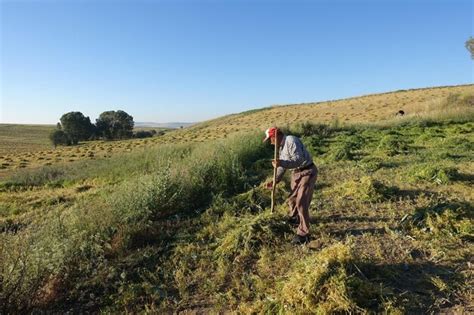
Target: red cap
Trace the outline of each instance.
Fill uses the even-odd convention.
[[[264,138],[263,142],[264,142],[271,138],[271,137],[275,137],[277,130],[277,128],[276,127],[272,127],[268,129],[265,132],[266,137]]]

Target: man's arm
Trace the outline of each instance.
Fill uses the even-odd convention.
[[[277,167],[276,183],[279,183],[283,177],[285,173],[286,169],[280,166]],[[279,162],[281,162],[280,160]]]

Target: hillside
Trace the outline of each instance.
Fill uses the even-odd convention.
[[[386,93],[369,95],[325,102],[287,105],[276,105],[271,107],[253,110],[212,120],[198,124],[181,132],[177,132],[174,137],[178,139],[194,139],[198,140],[219,138],[231,133],[257,129],[264,130],[270,126],[285,126],[306,121],[310,122],[332,124],[336,123],[343,124],[372,123],[383,123],[400,119],[394,115],[401,109],[405,112],[404,119],[420,117],[431,117],[449,112],[454,115],[455,110],[442,108],[441,104],[451,95],[467,93],[474,93],[474,85],[462,85],[458,86],[438,87],[398,91]]]
[[[291,105],[277,106],[249,111],[243,113],[231,115],[197,124],[187,128],[176,130],[161,137],[121,141],[94,141],[83,143],[77,146],[51,149],[46,138],[49,131],[48,127],[42,127],[36,131],[39,137],[35,138],[36,133],[27,131],[33,127],[27,126],[20,131],[21,127],[16,126],[15,135],[24,135],[29,139],[25,142],[19,138],[12,137],[11,127],[0,126],[0,146],[5,143],[2,147],[0,158],[0,179],[10,175],[19,169],[40,167],[46,165],[61,163],[69,163],[85,159],[107,158],[117,154],[129,152],[133,150],[143,150],[154,145],[181,143],[198,143],[226,137],[232,134],[256,130],[264,130],[272,125],[285,126],[307,121],[315,123],[344,124],[369,123],[385,123],[401,120],[394,115],[401,109],[405,111],[406,115],[403,119],[442,116],[448,112],[455,115],[456,109],[442,107],[449,95],[457,95],[467,93],[474,93],[474,85],[461,85],[463,86],[438,87],[370,95],[326,102]],[[17,141],[21,144],[16,144],[11,141]]]
[[[151,139],[110,142],[96,142],[54,151],[60,158],[68,152],[102,146],[105,157],[76,156],[76,161],[39,167],[28,166],[6,175],[0,186],[0,313],[48,312],[53,313],[224,313],[313,314],[368,313],[412,314],[433,313],[470,313],[474,311],[472,298],[474,239],[474,158],[473,85],[397,92],[318,104],[275,107],[224,117]],[[300,137],[313,156],[319,172],[310,212],[312,239],[308,245],[296,246],[289,244],[295,228],[287,222],[288,174],[278,187],[276,213],[269,213],[270,193],[262,185],[271,175],[272,146],[262,143],[262,130],[272,123],[285,127],[288,132]],[[392,117],[406,97],[406,118]],[[300,118],[287,124],[281,117],[285,116]],[[350,110],[352,102],[363,111],[359,113]],[[338,113],[330,119],[325,111]]]

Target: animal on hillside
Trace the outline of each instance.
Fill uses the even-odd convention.
[[[396,116],[404,116],[405,114],[406,113],[402,110],[399,110],[396,114]]]

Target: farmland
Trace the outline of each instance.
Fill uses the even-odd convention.
[[[276,107],[228,116],[149,139],[108,142],[97,141],[49,151],[35,151],[22,169],[17,168],[20,154],[13,152],[3,154],[12,160],[12,166],[4,169],[0,195],[0,300],[3,313],[35,311],[57,312],[166,313],[181,311],[200,313],[224,312],[253,313],[405,313],[472,312],[474,213],[474,158],[473,85],[396,92],[323,103]],[[310,211],[312,219],[312,241],[304,246],[290,245],[293,228],[286,220],[288,187],[288,175],[278,188],[276,214],[269,213],[270,197],[262,185],[271,175],[272,147],[261,142],[263,129],[274,123],[289,133],[299,136],[313,155],[319,174]],[[406,117],[393,117],[400,108],[406,111]]]
[[[226,137],[232,134],[256,130],[265,130],[269,125],[289,126],[298,122],[307,121],[330,124],[379,123],[386,123],[394,120],[399,121],[395,114],[401,109],[407,112],[403,119],[423,118],[451,115],[458,115],[460,109],[462,113],[466,108],[443,108],[443,103],[449,95],[463,94],[474,90],[474,86],[470,85],[459,86],[431,88],[401,91],[363,96],[339,100],[314,103],[276,106],[230,115],[201,123],[188,128],[176,130],[161,137],[120,141],[93,141],[81,143],[77,146],[52,148],[47,139],[50,126],[37,127],[33,126],[22,129],[18,127],[0,126],[0,178],[10,175],[21,169],[38,167],[61,163],[66,164],[80,160],[87,159],[108,158],[115,154],[120,154],[164,144],[183,143],[200,143]]]

